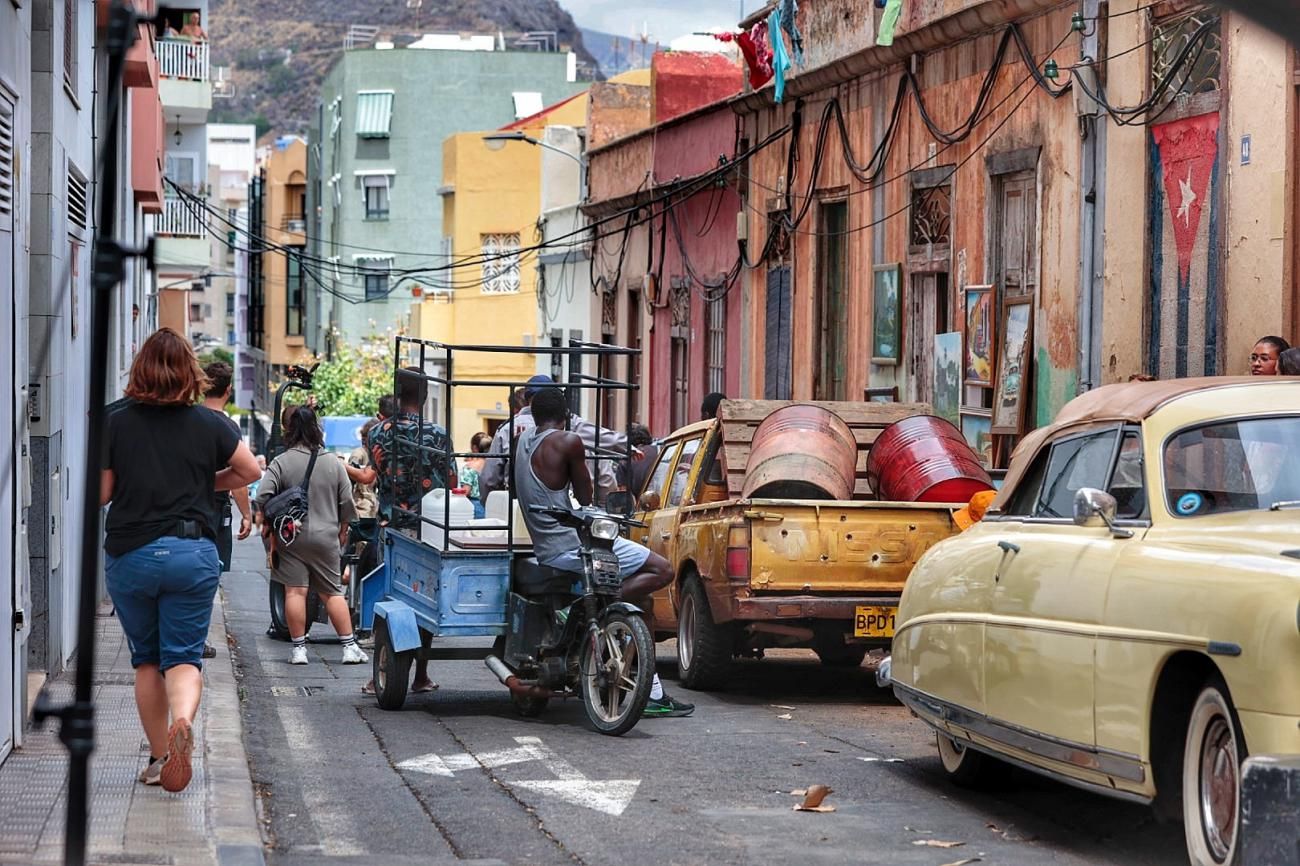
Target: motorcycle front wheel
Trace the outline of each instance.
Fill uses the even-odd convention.
[[[640,720],[650,694],[655,664],[654,643],[649,629],[642,616],[616,613],[606,617],[594,636],[590,632],[585,636],[581,656],[581,692],[588,719],[601,734],[616,736],[626,733]]]

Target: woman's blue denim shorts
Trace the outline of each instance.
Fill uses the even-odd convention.
[[[183,539],[169,536],[161,538],[120,556],[106,555],[106,583],[119,619],[131,647],[132,665],[155,664],[164,672],[182,663],[202,667],[202,652],[209,628],[214,597],[218,586],[221,568],[215,544],[209,539]]]

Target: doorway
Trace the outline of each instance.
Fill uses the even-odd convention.
[[[847,399],[847,338],[848,322],[847,299],[847,246],[848,212],[846,200],[821,202],[817,255],[817,289],[815,297],[814,345],[815,377],[813,384],[813,396],[815,400],[842,401]]]
[[[913,401],[934,404],[934,367],[935,337],[949,330],[948,274],[944,272],[912,273],[908,296],[909,348],[909,375]]]

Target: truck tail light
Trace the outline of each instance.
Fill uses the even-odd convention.
[[[748,582],[750,575],[750,551],[751,535],[748,523],[734,524],[729,528],[728,545],[726,556],[726,566],[728,578],[736,581]]]

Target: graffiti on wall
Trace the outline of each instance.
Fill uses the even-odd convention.
[[[1219,113],[1210,113],[1151,126],[1150,133],[1151,186],[1150,221],[1151,254],[1148,362],[1149,371],[1161,378],[1214,375],[1218,372],[1219,210],[1217,202],[1219,181]]]

